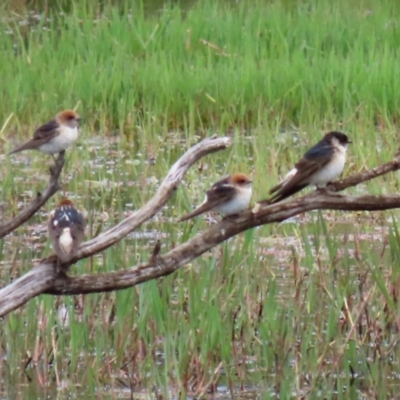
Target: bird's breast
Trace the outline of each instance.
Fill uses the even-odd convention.
[[[77,140],[78,136],[78,128],[60,127],[59,134],[40,146],[40,151],[47,154],[53,154],[58,153],[65,150],[73,144]]]
[[[242,211],[247,208],[250,202],[252,193],[252,188],[246,188],[244,189],[239,189],[235,197],[230,200],[215,207],[214,211],[224,215],[231,215],[236,214]]]
[[[310,184],[319,185],[323,185],[337,178],[342,172],[344,168],[345,162],[345,153],[341,152],[335,152],[334,156],[333,156],[331,161],[330,161],[319,170],[313,174],[310,178]]]
[[[62,251],[66,254],[67,254],[71,253],[73,244],[73,239],[71,233],[70,228],[65,228],[59,239],[59,244]]]

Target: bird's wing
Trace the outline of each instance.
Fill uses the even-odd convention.
[[[54,119],[36,129],[34,133],[33,138],[35,141],[40,141],[44,140],[46,141],[52,138],[58,134],[59,123]]]
[[[73,252],[75,253],[79,248],[84,238],[85,228],[85,220],[84,220],[82,215],[80,214],[82,218],[81,224],[77,225],[79,224],[72,225],[71,230],[71,234],[74,240],[74,245]]]
[[[77,212],[76,220],[74,225],[74,231],[78,236],[82,235],[83,238],[86,226],[86,222],[85,219],[81,213]]]
[[[58,240],[61,234],[62,234],[63,228],[60,224],[54,225],[53,222],[53,218],[50,218],[48,224],[48,231],[51,239],[54,240]]]
[[[335,150],[333,146],[328,143],[321,145],[320,141],[318,144],[312,147],[304,154],[303,158],[308,159],[315,159],[319,158],[330,157],[334,154]]]
[[[9,154],[13,154],[25,150],[34,149],[56,136],[58,134],[58,130],[59,124],[54,120],[52,120],[38,128],[34,133],[33,138],[32,138],[26,142],[12,150]]]
[[[224,180],[218,182],[212,186],[213,187],[206,192],[208,202],[215,204],[214,205],[218,205],[227,202],[233,198],[237,194],[237,189],[232,185]]]
[[[63,229],[68,227],[78,232],[84,232],[85,230],[86,222],[82,214],[75,209],[71,208],[66,210],[58,209],[52,212],[49,220],[48,227],[49,232],[52,232],[60,234],[62,233]],[[57,224],[53,224],[56,219]]]
[[[301,160],[295,164],[296,173],[289,179],[285,179],[270,190],[270,194],[276,193],[270,200],[271,204],[283,199],[301,190],[309,184],[308,178],[324,166],[330,161],[335,150],[330,146],[319,147],[315,146],[308,150]]]

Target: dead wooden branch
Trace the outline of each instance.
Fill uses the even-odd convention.
[[[316,191],[305,196],[283,203],[270,206],[264,205],[255,213],[251,210],[245,211],[236,218],[229,220],[224,220],[210,227],[205,231],[198,234],[187,242],[162,255],[150,259],[148,263],[141,264],[130,269],[103,274],[78,276],[65,279],[56,279],[45,293],[54,294],[78,294],[109,291],[127,288],[171,273],[217,245],[246,230],[258,226],[281,221],[307,211],[330,209],[348,211],[370,211],[400,208],[400,197],[396,195],[390,196],[344,196],[327,193],[320,193]],[[2,305],[0,299],[0,316],[2,312]]]
[[[156,251],[149,255],[149,261],[129,269],[102,274],[76,276],[78,277],[56,276],[54,268],[55,256],[45,259],[39,266],[0,291],[0,316],[4,315],[20,306],[33,297],[41,293],[58,295],[63,294],[82,294],[123,289],[172,273],[181,267],[217,245],[246,230],[261,225],[278,222],[307,211],[328,209],[348,211],[370,211],[400,208],[400,195],[376,196],[351,196],[341,195],[336,192],[393,171],[400,169],[400,162],[397,155],[392,161],[367,171],[362,172],[330,185],[329,191],[317,190],[303,196],[271,205],[264,201],[258,203],[252,208],[233,218],[225,219],[164,254],[160,254]],[[202,143],[209,143],[208,152],[202,151],[202,155],[227,146],[227,142],[222,142],[214,148],[207,140],[189,150],[172,168],[155,196],[145,206],[113,228],[85,244],[78,257],[83,258],[102,250],[118,240],[122,234],[126,234],[159,211],[169,198],[186,171],[201,156],[197,154],[202,148]]]
[[[32,217],[47,201],[50,197],[54,195],[59,189],[59,185],[58,180],[64,165],[64,158],[65,152],[61,152],[55,162],[55,165],[50,168],[50,178],[47,186],[43,192],[38,192],[36,198],[16,216],[11,220],[1,225],[0,226],[0,238],[2,238],[17,228]]]
[[[219,137],[213,136],[213,137],[205,139],[191,148],[172,166],[164,180],[155,194],[147,203],[118,224],[88,242],[84,243],[76,257],[68,264],[73,264],[80,259],[89,257],[102,251],[116,243],[160,211],[168,201],[177,188],[186,173],[190,167],[205,155],[225,149],[230,145],[230,139],[226,137]]]
[[[83,244],[79,252],[75,258],[68,263],[62,264],[64,270],[70,265],[76,263],[78,260],[92,256],[111,246],[120,240],[143,223],[153,217],[156,213],[160,211],[170,198],[178,186],[187,170],[196,162],[205,155],[224,149],[230,145],[230,139],[226,137],[218,138],[215,136],[210,138],[205,139],[191,148],[172,166],[167,175],[152,199],[128,217],[115,226],[91,240]],[[36,295],[51,290],[54,280],[64,279],[69,280],[66,276],[57,276],[55,272],[56,257],[53,255],[43,260],[31,271],[27,274],[16,280],[6,287],[0,290],[0,316],[5,314],[17,308]]]

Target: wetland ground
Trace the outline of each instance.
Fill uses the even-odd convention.
[[[168,2],[88,1],[5,1],[0,7],[0,151],[0,216],[7,221],[45,185],[51,158],[30,151],[11,158],[5,154],[15,145],[28,138],[36,127],[62,109],[76,107],[83,118],[80,140],[68,153],[63,175],[63,189],[31,221],[0,241],[0,280],[3,285],[33,267],[31,262],[51,252],[46,236],[47,214],[64,193],[88,214],[88,238],[114,224],[149,198],[170,167],[188,146],[211,134],[232,135],[233,144],[229,150],[208,156],[186,175],[185,181],[167,207],[151,221],[107,251],[70,269],[72,275],[128,268],[147,258],[157,238],[162,238],[162,252],[196,233],[210,221],[202,217],[177,225],[176,219],[203,199],[205,189],[222,176],[238,170],[251,174],[254,181],[254,201],[267,198],[268,190],[324,132],[334,129],[345,131],[352,140],[344,175],[390,160],[399,143],[400,91],[399,47],[400,23],[397,17],[400,7],[398,1],[366,1],[270,0],[249,2],[213,1]],[[399,394],[399,256],[398,210],[389,212],[355,213],[332,211],[308,213],[276,225],[259,227],[232,239],[170,276],[119,292],[70,297],[41,296],[0,320],[0,383],[2,398],[244,398],[316,398],[329,399],[394,398]],[[351,189],[350,193],[395,193],[399,188],[399,174],[391,174]]]

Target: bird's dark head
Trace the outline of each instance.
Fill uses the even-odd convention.
[[[339,145],[347,147],[348,143],[352,143],[349,139],[347,135],[341,132],[337,131],[331,131],[325,135],[324,140],[334,145],[335,144],[339,144]]]

